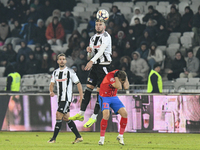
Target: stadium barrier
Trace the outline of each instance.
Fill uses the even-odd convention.
[[[200,108],[199,110],[200,102],[200,95],[188,94],[161,94],[157,95],[149,94],[119,94],[118,96],[125,106],[127,110],[128,114],[128,123],[126,128],[126,132],[166,132],[173,133],[180,132],[184,133],[186,132],[190,132],[186,127],[187,120],[190,116],[187,113],[187,107],[185,103],[190,104],[188,107],[190,106],[188,112],[195,115],[190,117],[194,117],[198,118],[200,115]],[[0,127],[2,131],[53,131],[56,119],[57,101],[57,95],[52,98],[46,93],[15,93],[2,93],[0,96]],[[84,122],[76,121],[75,122],[79,131],[100,131],[100,123],[102,116],[101,111],[98,116],[97,121],[92,127],[88,128],[84,128],[83,125],[89,118],[92,115],[96,100],[96,95],[92,95],[91,100],[89,104],[85,113],[85,118]],[[107,131],[112,132],[118,132],[119,128],[120,116],[115,114],[111,110]],[[72,116],[79,112],[80,108],[80,104],[78,103],[79,95],[74,94],[70,108],[70,115]],[[62,126],[62,131],[70,131],[65,121]],[[175,127],[176,120],[179,120],[179,127]],[[199,131],[193,131],[198,133]]]

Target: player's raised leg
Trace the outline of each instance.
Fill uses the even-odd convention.
[[[83,99],[81,104],[81,108],[79,112],[80,113],[78,113],[74,116],[73,117],[69,117],[69,120],[76,120],[83,121],[84,119],[84,117],[85,111],[89,103],[91,98],[91,94],[94,88],[94,86],[92,85],[87,84],[87,87],[84,94],[84,99]]]
[[[120,125],[120,129],[118,137],[117,135],[117,140],[118,140],[120,144],[124,145],[124,140],[123,136],[127,123],[127,112],[125,108],[126,107],[121,107],[123,108],[120,108],[118,112],[121,116]]]
[[[87,128],[91,127],[97,120],[97,118],[100,108],[98,100],[99,92],[99,88],[97,88],[97,100],[95,105],[94,112],[87,122],[84,124],[84,127]]]

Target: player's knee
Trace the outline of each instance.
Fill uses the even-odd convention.
[[[103,113],[103,119],[108,120],[110,115],[109,110],[104,110]]]
[[[123,118],[127,118],[128,116],[127,112],[125,111],[122,115]]]
[[[67,122],[68,120],[69,122],[69,120],[67,116],[65,116],[64,115],[63,120]]]
[[[86,87],[92,90],[94,89],[94,86],[89,84],[85,85],[88,86]]]
[[[127,118],[128,114],[126,110],[127,109],[122,108],[120,111],[120,115],[124,118]]]
[[[57,111],[56,114],[56,118],[57,120],[61,120],[63,116],[63,114]]]

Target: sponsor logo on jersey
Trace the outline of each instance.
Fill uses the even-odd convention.
[[[110,81],[113,82],[116,80],[113,78],[111,78]]]
[[[99,46],[93,46],[93,48],[96,48],[94,49],[99,48],[100,48],[101,45],[97,45]]]
[[[57,83],[58,82],[66,81],[68,79],[66,78],[64,79],[56,79]]]

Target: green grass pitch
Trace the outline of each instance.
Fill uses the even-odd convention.
[[[170,133],[172,134],[164,133],[125,133],[124,136],[125,146],[120,145],[116,139],[117,133],[107,132],[105,136],[105,142],[103,146],[98,146],[99,136],[100,136],[99,132],[81,132],[82,137],[83,135],[84,141],[76,144],[71,144],[75,137],[74,137],[73,133],[69,132],[60,132],[57,138],[56,143],[51,144],[46,142],[52,137],[53,132],[0,132],[0,150],[69,150],[119,150],[160,150],[190,150],[188,149],[195,150],[200,150],[200,134],[176,134]]]

